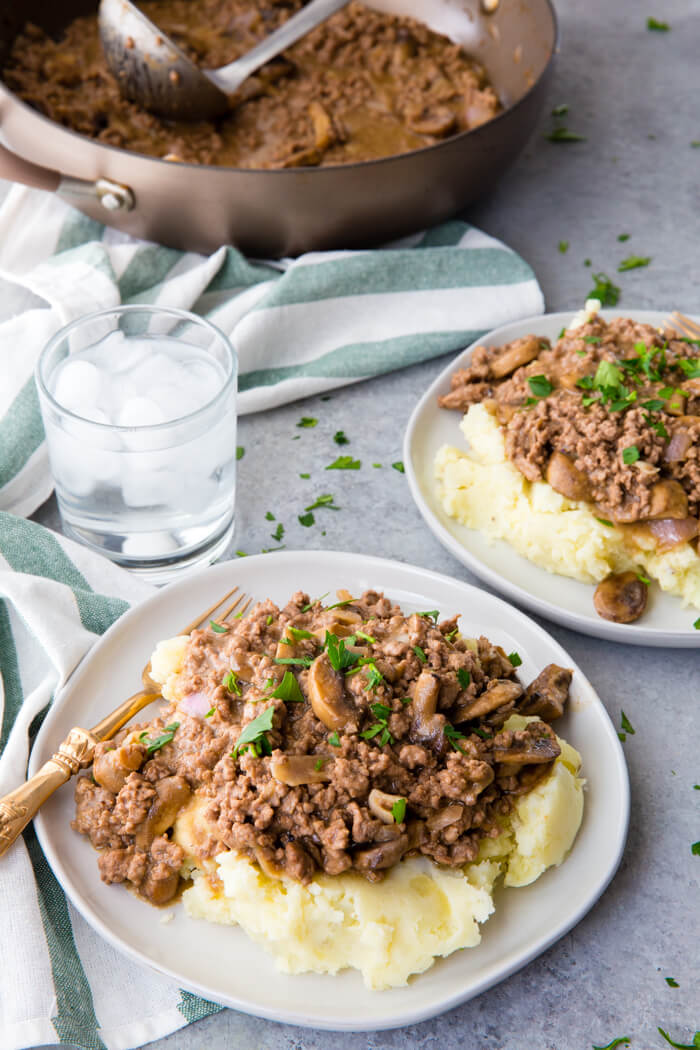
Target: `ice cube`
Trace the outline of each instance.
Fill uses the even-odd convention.
[[[116,422],[121,427],[145,427],[160,424],[166,420],[163,412],[155,401],[149,398],[141,396],[135,396],[127,399],[117,411]]]
[[[201,400],[196,393],[186,386],[181,387],[172,381],[152,389],[150,394],[164,413],[166,420],[177,420],[194,412],[201,407]]]
[[[102,372],[92,363],[85,360],[73,360],[68,358],[58,370],[53,389],[53,396],[58,403],[70,411],[87,418],[91,418],[88,414],[100,399],[102,388]]]
[[[125,504],[134,508],[169,504],[174,507],[178,507],[181,496],[182,485],[179,473],[168,471],[130,470],[122,475],[122,493]]]
[[[199,358],[186,361],[187,372],[190,386],[199,399],[199,408],[215,398],[222,386],[223,381],[221,372],[212,360]]]

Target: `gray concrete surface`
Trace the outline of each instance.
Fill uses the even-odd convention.
[[[459,1009],[414,1027],[375,1034],[339,1035],[278,1025],[226,1010],[151,1045],[152,1050],[364,1050],[463,1050],[584,1050],[627,1035],[636,1050],[666,1046],[656,1027],[661,1025],[679,1042],[689,1042],[700,1025],[699,859],[689,849],[700,833],[700,751],[698,746],[699,652],[645,649],[601,642],[542,621],[587,672],[617,726],[623,708],[637,730],[624,744],[632,785],[632,822],[622,867],[601,901],[570,934],[517,974]],[[700,7],[696,0],[673,0],[640,6],[635,0],[559,0],[561,51],[548,105],[538,130],[517,165],[467,217],[477,225],[508,242],[532,263],[543,286],[549,311],[577,307],[591,289],[591,272],[605,270],[622,289],[620,308],[649,307],[700,312],[700,149],[690,145],[700,138]],[[404,477],[390,469],[321,475],[320,470],[338,453],[331,435],[344,428],[352,443],[346,448],[367,463],[399,459],[404,428],[414,402],[446,362],[440,360],[337,392],[329,402],[316,398],[242,420],[239,441],[247,449],[241,462],[237,528],[234,547],[253,553],[274,545],[264,513],[269,509],[285,524],[287,549],[321,547],[397,558],[469,580],[469,574],[431,537],[411,502]],[[310,493],[333,490],[343,512],[317,516],[318,526],[305,530],[296,520]],[[550,144],[543,137],[554,125],[551,107],[569,104],[565,124],[588,139],[578,144]],[[619,260],[632,253],[652,257],[649,267],[615,275]],[[669,21],[670,32],[651,32],[644,28],[648,14]],[[58,528],[55,506],[49,501],[35,519]],[[302,414],[318,416],[318,428],[301,432],[294,426]],[[25,304],[2,285],[3,313]],[[569,241],[568,252],[559,253],[558,241]],[[619,233],[631,234],[626,244],[616,241]],[[298,472],[311,472],[312,481],[299,479]]]

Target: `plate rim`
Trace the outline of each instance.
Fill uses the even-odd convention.
[[[174,969],[155,961],[110,928],[73,882],[52,842],[49,823],[41,809],[34,820],[37,837],[48,862],[63,891],[88,924],[116,950],[137,962],[175,981],[179,987],[249,1015],[311,1029],[344,1032],[359,1032],[388,1030],[415,1024],[452,1010],[505,980],[540,955],[569,932],[596,904],[616,874],[624,854],[630,823],[630,794],[629,773],[624,753],[611,719],[599,695],[577,663],[551,634],[519,608],[473,584],[419,566],[375,556],[363,556],[363,565],[375,572],[398,570],[414,578],[402,586],[415,586],[416,578],[429,587],[430,583],[445,584],[465,592],[465,596],[483,596],[486,601],[505,608],[515,621],[525,621],[538,640],[544,640],[573,669],[581,686],[598,708],[602,721],[602,729],[610,738],[615,756],[614,777],[618,790],[619,818],[615,834],[615,848],[601,876],[590,886],[574,911],[500,970],[476,982],[467,989],[442,998],[438,996],[428,1005],[403,1010],[396,1017],[372,1018],[369,1023],[349,1017],[342,1023],[332,1017],[326,1021],[294,1009],[277,1010],[231,995],[222,995],[203,984],[182,976]],[[53,724],[92,663],[109,644],[149,607],[163,602],[163,595],[186,591],[192,583],[206,576],[214,577],[236,572],[236,560],[209,566],[173,583],[130,607],[92,646],[57,693],[35,740],[29,760],[28,775],[33,775],[54,749],[46,743]],[[344,570],[351,575],[357,554],[326,549],[278,552],[276,558],[286,561],[340,558],[339,575]],[[254,555],[246,558],[246,570],[261,563],[266,555]]]
[[[632,624],[619,624],[570,611],[536,595],[492,569],[454,537],[436,516],[423,493],[414,465],[413,450],[418,425],[427,407],[433,404],[439,391],[454,370],[466,362],[475,348],[487,340],[504,337],[514,328],[526,325],[535,326],[543,321],[567,324],[580,310],[568,310],[535,315],[502,325],[487,332],[460,351],[435,378],[414,407],[407,423],[403,443],[403,457],[410,494],[426,525],[441,544],[480,580],[492,587],[501,595],[550,621],[579,632],[606,640],[634,645],[676,648],[695,648],[700,646],[700,632],[694,632],[692,626],[682,631]],[[618,309],[606,308],[598,312],[607,321],[620,317],[628,317],[643,323],[658,324],[668,317],[668,313],[660,310],[632,309],[622,312]],[[524,556],[510,548],[511,552],[533,566]],[[688,314],[690,318],[700,323],[700,316]],[[689,620],[694,609],[688,606]],[[543,574],[548,571],[535,565]]]

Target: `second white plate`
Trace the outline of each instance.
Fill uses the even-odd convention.
[[[444,443],[464,448],[464,440],[459,428],[460,414],[439,408],[436,399],[450,390],[450,376],[460,367],[465,367],[475,345],[496,346],[534,332],[555,342],[561,329],[572,321],[573,311],[534,317],[496,329],[459,354],[430,386],[411,415],[404,439],[404,463],[412,495],[425,521],[440,542],[476,576],[525,607],[567,627],[609,640],[631,644],[689,648],[700,646],[700,631],[693,628],[698,612],[682,605],[679,599],[663,593],[656,584],[650,588],[649,605],[639,623],[617,624],[599,618],[593,607],[593,585],[553,574],[533,564],[503,541],[490,542],[480,532],[465,527],[446,514],[439,501],[434,470],[435,454]],[[603,310],[600,315],[607,320],[622,316],[656,326],[662,326],[668,315],[658,311],[630,310]]]
[[[119,951],[176,979],[181,986],[236,1009],[278,1021],[333,1030],[376,1030],[418,1022],[459,1004],[500,981],[546,949],[580,920],[600,896],[617,868],[625,842],[629,808],[629,790],[626,765],[616,733],[599,698],[568,654],[533,621],[501,600],[471,586],[419,568],[355,554],[309,551],[256,556],[220,564],[165,588],[121,617],[88,654],[48,713],[31,755],[30,774],[46,760],[73,725],[91,726],[132,691],[156,641],[170,636],[235,584],[255,598],[269,597],[281,605],[300,587],[315,596],[344,587],[357,594],[370,587],[382,590],[409,611],[437,608],[445,618],[460,612],[462,630],[469,635],[482,634],[523,658],[522,677],[528,682],[549,662],[575,668],[569,710],[556,729],[582,753],[587,787],[583,823],[568,859],[527,888],[497,892],[495,913],[482,928],[482,943],[474,949],[456,952],[401,988],[379,993],[367,991],[356,971],[345,971],[334,977],[308,974],[290,978],[276,970],[271,958],[239,929],[188,919],[177,905],[173,921],[163,925],[159,912],[122,888],[101,883],[95,853],[85,838],[70,829],[74,808],[72,785],[66,785],[46,803],[35,822],[40,843],[59,883],[87,921]]]

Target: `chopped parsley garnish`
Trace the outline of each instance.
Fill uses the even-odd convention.
[[[377,720],[366,730],[360,733],[361,737],[366,740],[374,739],[375,737],[379,737],[379,743],[382,747],[389,743],[393,743],[393,736],[388,727],[388,719],[391,714],[391,709],[386,705],[379,703],[370,704],[370,709]]]
[[[337,457],[335,461],[324,468],[328,470],[336,469],[341,470],[359,470],[361,466],[361,462],[359,459],[355,459],[350,455],[342,455]]]
[[[694,629],[699,630],[700,630],[700,616],[693,624]]]
[[[672,977],[665,977],[664,979],[668,986],[674,988],[679,988],[679,983]]]
[[[364,640],[370,644],[376,644],[376,639],[372,636],[362,631],[358,630],[355,633],[356,637],[360,638]]]
[[[282,681],[278,684],[274,691],[269,694],[269,698],[277,698],[287,702],[304,702],[304,697],[297,681],[293,673],[289,671],[285,671]]]
[[[223,685],[229,693],[241,696],[242,692],[235,672],[232,668],[223,679],[222,683]]]
[[[223,625],[219,624],[212,620],[210,620],[209,625],[212,631],[219,634],[227,633],[229,629],[229,625]]]
[[[335,671],[339,672],[356,665],[359,659],[358,655],[347,650],[344,641],[335,635],[327,631],[324,643],[330,664]]]
[[[637,572],[636,577],[638,580],[646,585],[650,585],[651,582],[650,579],[641,572]]]
[[[272,548],[262,548],[261,553],[265,554],[274,552],[286,549],[284,545]]]
[[[595,283],[593,288],[586,297],[587,299],[592,298],[598,299],[603,306],[614,306],[618,304],[620,293],[620,288],[614,284],[606,274],[600,272],[593,274],[593,279]]]
[[[691,844],[691,853],[694,855],[700,856],[700,841]]]
[[[306,527],[310,527],[315,523],[315,519],[313,513],[309,512],[298,516],[298,520],[300,524]]]
[[[493,735],[488,733],[484,730],[478,727],[474,727],[471,731],[480,737],[485,740],[492,739]]]
[[[156,737],[150,740],[147,739],[147,731],[142,732],[139,737],[140,742],[146,746],[148,756],[153,754],[167,744],[171,742],[177,729],[181,723],[178,720],[169,725]]]
[[[625,465],[631,465],[638,461],[640,457],[639,448],[635,445],[633,445],[622,449],[622,460]]]
[[[589,335],[584,337],[584,343],[590,344],[597,345],[601,343],[601,337]]]
[[[308,512],[318,508],[325,507],[332,510],[339,510],[340,508],[334,504],[334,496],[330,494],[323,494],[316,499],[313,503],[304,509]]]
[[[310,602],[301,608],[301,612],[308,612],[313,606],[322,602],[323,598],[327,597],[329,592],[325,592],[324,594],[317,598],[311,599]]]
[[[312,428],[316,426],[318,422],[317,418],[311,417],[302,417],[300,421],[296,425],[300,428]]]
[[[681,359],[678,363],[679,368],[683,371],[687,378],[700,378],[700,360],[691,361],[686,359]]]
[[[241,460],[245,454],[245,448],[242,446],[237,446],[236,451],[236,459]]]
[[[625,732],[631,735],[635,735],[635,730],[631,724],[624,711],[621,711],[621,729]]]
[[[568,112],[569,108],[568,104],[560,104],[553,108],[550,114],[555,117],[561,117],[565,116]]]
[[[630,237],[630,233],[623,233],[619,235],[618,234],[617,240],[622,243],[627,241]]]
[[[518,652],[515,651],[508,654],[508,659],[513,667],[517,667],[522,665],[522,660]]]
[[[333,440],[336,444],[341,446],[349,443],[349,439],[345,435],[344,431],[340,430],[334,434]]]
[[[615,1038],[609,1043],[604,1046],[593,1046],[591,1050],[612,1050],[621,1045],[630,1045],[630,1037],[623,1036]]]
[[[398,471],[399,473],[404,474],[405,472],[405,467],[403,461],[398,460],[391,464],[392,468]]]
[[[417,656],[421,663],[427,663],[427,657],[424,650],[418,645],[414,645],[412,648],[416,656]]]
[[[528,384],[533,394],[538,398],[545,398],[552,392],[553,387],[547,376],[541,375],[532,376],[528,378]]]
[[[310,479],[310,473],[299,473],[299,477],[303,479]]]
[[[568,251],[569,245],[569,241],[565,240],[560,240],[558,243],[558,249],[560,253],[564,254]]]
[[[403,822],[405,817],[407,802],[406,798],[400,798],[392,804],[391,812],[395,823],[399,824]]]
[[[372,463],[373,468],[381,468],[382,466],[382,464],[378,462],[373,462],[375,463]]]
[[[297,640],[304,639],[315,639],[315,635],[308,631],[290,626],[287,626],[286,633],[291,635],[293,639]]]
[[[275,664],[282,665],[299,666],[307,668],[311,666],[313,659],[309,657],[279,658],[273,658]]]
[[[459,668],[457,671],[457,677],[460,685],[462,689],[466,689],[471,682],[471,675],[469,671],[463,668]]]
[[[632,255],[621,261],[617,269],[620,272],[625,272],[631,270],[648,266],[651,260],[651,257],[644,257],[636,255]]]
[[[274,705],[270,705],[244,728],[230,756],[236,759],[243,749],[251,749],[253,753],[259,756],[263,753],[270,754],[272,750],[267,739],[266,733],[271,730],[275,711]]]
[[[358,599],[352,597],[337,602],[330,605],[326,606],[326,611],[331,610],[337,608],[341,608],[353,603]]]
[[[439,618],[440,614],[438,610],[431,610],[427,611],[418,612],[416,615],[426,618],[431,619],[435,625]]]
[[[454,629],[444,636],[446,641],[451,641],[459,634],[459,630],[456,626]]]
[[[646,29],[652,31],[660,31],[665,32],[670,30],[670,26],[669,23],[657,19],[652,16],[648,16],[646,23]]]
[[[271,534],[272,538],[276,541],[279,542],[283,537],[285,529],[284,530],[284,525],[280,522],[277,526],[275,532]]]
[[[205,715],[206,716],[203,717],[208,718],[212,717],[216,710],[216,709],[213,705]]]
[[[585,137],[572,131],[565,127],[558,127],[544,137],[549,141],[555,143],[565,143],[580,142],[587,141]]]
[[[464,754],[464,749],[460,746],[459,741],[466,738],[465,734],[447,722],[444,728],[444,735],[454,750],[456,750]]]
[[[238,558],[239,557],[246,557],[248,556],[247,552],[245,552],[241,550],[236,550],[235,552]]]
[[[265,515],[266,520],[272,521],[276,520],[275,515],[268,511]]]
[[[337,732],[335,731],[328,735],[328,741],[331,746],[338,748],[341,746],[339,737]]]
[[[324,762],[324,757],[319,757],[315,763],[314,768],[316,772],[320,772],[322,770]]]
[[[669,1045],[679,1050],[697,1050],[700,1046],[700,1031],[695,1031],[692,1044],[683,1044],[676,1042],[660,1027],[656,1028]]]
[[[596,517],[596,520],[607,527],[614,528],[614,526],[613,522],[609,521],[610,520],[599,518],[601,517]]]
[[[274,618],[272,614],[269,614],[266,619],[266,623],[268,627],[269,626],[273,623]]]

